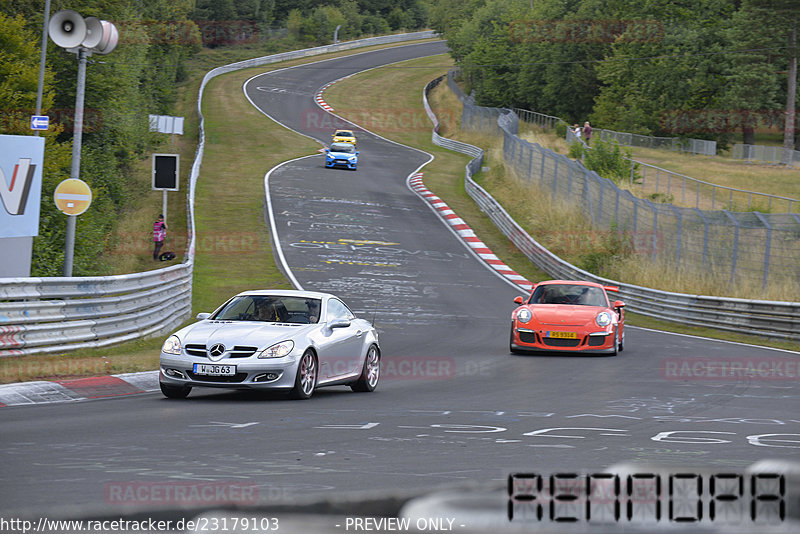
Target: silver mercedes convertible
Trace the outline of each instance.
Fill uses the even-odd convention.
[[[357,318],[342,300],[330,294],[295,290],[260,290],[239,293],[212,313],[201,313],[196,316],[200,321],[175,332],[164,343],[161,350],[159,380],[162,393],[169,398],[185,398],[194,387],[283,390],[295,399],[309,399],[317,387],[348,384],[354,391],[369,392],[376,388],[380,374],[380,350],[377,331],[370,322]]]

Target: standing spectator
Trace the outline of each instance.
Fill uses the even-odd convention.
[[[164,215],[160,214],[153,225],[153,238],[154,244],[153,259],[157,261],[159,260],[159,255],[165,240],[167,227],[164,221]]]
[[[581,136],[581,129],[578,123],[575,123],[575,124],[572,129],[573,133],[576,136],[574,137],[580,138]]]
[[[592,128],[590,125],[589,121],[586,121],[583,128],[583,136],[587,144],[589,143],[592,135]]]

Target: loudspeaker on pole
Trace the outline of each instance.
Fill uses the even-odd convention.
[[[48,34],[55,44],[63,48],[74,48],[80,46],[86,37],[87,33],[87,26],[85,21],[80,14],[72,10],[62,10],[51,16],[48,26]]]

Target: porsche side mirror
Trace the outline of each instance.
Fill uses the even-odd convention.
[[[523,304],[523,298],[522,296],[518,296],[514,298],[514,303],[521,305]]]
[[[196,317],[199,320],[204,320],[210,317],[211,315],[211,313],[198,313]]]
[[[620,300],[616,300],[615,302],[614,300],[613,306],[616,310],[616,308],[621,308],[625,307],[625,306],[624,302]]]

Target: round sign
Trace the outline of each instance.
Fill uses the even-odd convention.
[[[92,192],[88,185],[80,179],[68,179],[61,182],[56,188],[54,194],[54,201],[59,210],[68,215],[80,215],[88,209],[92,200]]]

